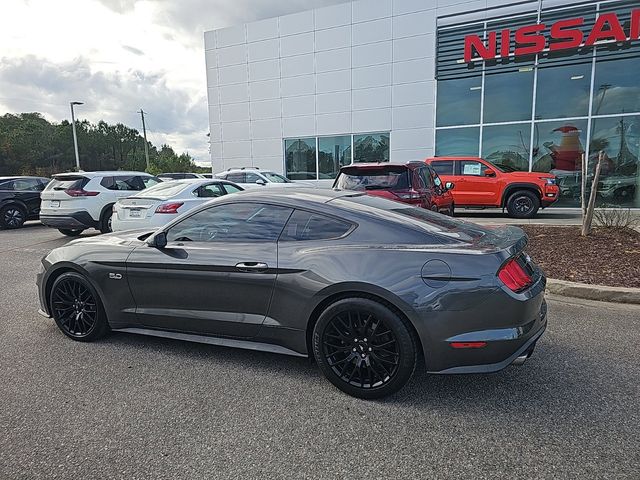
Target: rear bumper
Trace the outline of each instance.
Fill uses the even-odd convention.
[[[49,227],[61,229],[77,229],[98,228],[98,222],[93,219],[89,213],[85,211],[81,211],[66,215],[55,215],[41,214],[40,219],[41,223]]]

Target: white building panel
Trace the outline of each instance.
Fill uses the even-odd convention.
[[[383,64],[392,62],[392,41],[384,41],[370,44],[355,46],[352,49],[352,67],[355,68]]]
[[[314,20],[313,11],[309,10],[280,17],[280,35],[285,36],[297,34],[305,32],[313,32],[314,28]]]
[[[390,131],[392,122],[391,108],[357,111],[352,112],[353,132],[357,133],[361,132]]]
[[[277,59],[272,59],[259,62],[255,62],[249,63],[249,81],[253,82],[272,79],[278,79],[280,76],[280,65]]]
[[[282,112],[283,116],[287,117],[311,115],[315,114],[315,95],[310,95],[308,96],[287,97],[282,99]]]
[[[280,59],[282,75],[284,77],[288,77],[313,74],[314,72],[314,54],[313,53],[285,58]]]
[[[356,68],[352,69],[353,85],[353,89],[363,88],[367,88],[390,85],[392,84],[392,64],[381,65],[368,67]]]
[[[350,3],[344,3],[321,8],[315,10],[315,28],[319,30],[346,25],[350,25],[352,20],[351,14],[352,14]]]
[[[229,122],[223,123],[222,134],[222,138],[223,142],[235,141],[244,140],[251,140],[250,130],[250,126],[248,121],[244,121],[242,122]]]
[[[281,79],[281,92],[283,97],[307,95],[313,95],[315,92],[315,79],[313,75],[306,75],[304,76],[300,76]]]
[[[346,112],[351,112],[351,105],[352,91],[345,91],[343,92],[335,92],[324,94],[320,94],[316,95],[316,112],[319,114]]]
[[[256,101],[263,100],[280,98],[280,79],[273,79],[275,80],[270,80],[255,82],[251,82],[249,85],[249,90],[251,101]]]
[[[378,87],[366,89],[358,89],[352,91],[353,110],[366,110],[380,108],[389,108],[392,104],[392,86],[384,86],[382,87]]]
[[[332,50],[351,46],[351,25],[343,26],[315,32],[315,47],[316,51]]]
[[[222,48],[217,49],[217,64],[221,67],[235,65],[239,64],[246,63],[247,59],[247,46],[244,44]]]
[[[277,59],[279,56],[279,39],[269,39],[248,44],[248,60],[251,62],[273,59]]]
[[[316,135],[327,135],[340,134],[351,131],[351,112],[344,112],[340,113],[321,114],[317,115],[317,128]]]
[[[249,100],[248,90],[248,86],[245,82],[240,84],[226,85],[218,87],[220,102],[220,104],[230,103],[245,102]]]
[[[311,115],[312,116],[300,117],[283,117],[283,131],[284,137],[294,138],[296,137],[315,136],[315,116]]]
[[[315,75],[316,81],[316,93],[328,93],[349,90],[351,89],[351,70],[343,70],[339,71],[334,71]]]
[[[353,46],[362,44],[378,42],[392,39],[392,18],[387,18],[363,23],[353,24],[352,29],[353,30],[352,37]]]
[[[275,119],[259,120],[251,120],[251,132],[254,140],[261,139],[282,139],[282,122],[280,118]]]
[[[352,7],[353,23],[365,22],[367,21],[390,17],[392,13],[392,3],[388,0],[360,0],[352,3]]]
[[[247,42],[255,42],[270,39],[277,38],[279,33],[278,28],[278,17],[258,21],[247,24]]]
[[[280,98],[272,100],[254,101],[250,102],[250,116],[251,120],[256,120],[277,118],[279,119],[281,115],[282,102]]]
[[[246,83],[248,80],[248,71],[246,63],[245,64],[222,67],[218,68],[219,85],[227,85],[241,83]]]
[[[315,72],[318,73],[349,69],[351,68],[351,48],[341,48],[343,49],[329,50],[315,53]]]
[[[283,57],[306,54],[305,53],[314,53],[314,32],[309,32],[280,38],[280,56]]]
[[[216,48],[220,49],[221,48],[245,43],[245,25],[239,25],[217,30],[216,35]]]

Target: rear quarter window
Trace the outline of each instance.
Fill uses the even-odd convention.
[[[295,210],[286,225],[280,237],[280,241],[330,240],[344,236],[352,227],[353,224],[320,214],[301,210]]]

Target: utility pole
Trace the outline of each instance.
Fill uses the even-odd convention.
[[[73,137],[75,154],[76,166],[77,171],[81,171],[80,167],[79,158],[78,146],[76,128],[74,112],[74,105],[83,105],[83,102],[72,101],[70,104],[72,124]]]
[[[147,172],[150,168],[150,163],[149,158],[148,145],[146,133],[146,129],[144,113],[143,109],[141,108],[140,112],[141,116],[143,129],[144,143],[145,152],[146,164]]]

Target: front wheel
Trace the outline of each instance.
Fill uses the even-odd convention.
[[[83,231],[82,229],[58,229],[60,233],[61,233],[66,236],[73,237],[79,236]]]
[[[315,357],[320,369],[326,378],[339,389],[352,396],[365,399],[376,399],[395,393],[405,385],[415,370],[418,356],[417,342],[410,326],[392,310],[377,302],[366,298],[346,298],[331,305],[320,315],[313,332],[313,348]]]
[[[532,218],[537,212],[540,206],[540,198],[534,193],[527,190],[522,190],[514,193],[510,196],[507,202],[507,209],[509,216],[516,218]]]
[[[75,272],[69,272],[61,275],[54,281],[50,294],[50,310],[55,321],[60,330],[67,336],[78,341],[93,341],[105,335],[109,330],[109,326],[97,293],[93,286],[81,275]]]

